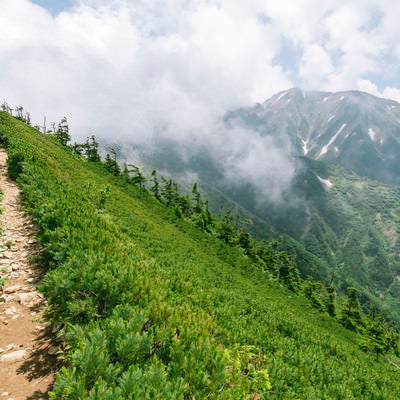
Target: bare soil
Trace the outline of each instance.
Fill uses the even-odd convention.
[[[4,195],[1,204],[2,212],[0,216],[1,233],[0,238],[0,278],[6,278],[6,283],[0,290],[0,400],[47,399],[47,393],[54,382],[54,374],[57,369],[57,348],[54,344],[50,325],[46,321],[43,315],[46,303],[42,295],[37,291],[36,287],[40,282],[43,275],[39,264],[35,261],[42,250],[35,237],[36,230],[30,219],[21,209],[19,188],[8,178],[7,169],[7,154],[4,149],[0,149],[0,189]]]

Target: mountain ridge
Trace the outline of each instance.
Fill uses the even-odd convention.
[[[364,176],[387,183],[400,184],[400,169],[397,162],[397,156],[400,152],[400,104],[392,100],[381,99],[370,94],[358,91],[326,92],[311,91],[307,92],[296,88],[278,93],[264,102],[251,107],[229,112],[226,118],[228,123],[240,121],[245,127],[256,130],[263,136],[278,136],[287,135],[291,140],[296,156],[304,155],[311,158],[334,163],[345,167],[359,175]]]

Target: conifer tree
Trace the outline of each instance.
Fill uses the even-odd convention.
[[[361,310],[357,289],[353,287],[349,287],[347,291],[348,291],[348,296],[347,301],[342,311],[342,315],[340,319],[342,325],[349,329],[355,330],[359,330],[362,325]]]
[[[234,222],[234,220],[230,210],[228,210],[225,214],[221,222],[220,221],[219,233],[219,237],[227,243],[232,245],[235,241],[236,243],[237,235],[237,228]]]
[[[96,140],[94,135],[93,135],[89,138],[87,138],[86,142],[83,146],[85,151],[85,154],[88,160],[93,162],[97,162],[101,161],[100,154],[99,156],[98,150],[99,144]]]
[[[370,351],[374,353],[377,361],[379,361],[379,357],[388,352],[392,348],[396,347],[398,340],[398,333],[387,324],[384,320],[382,316],[378,315],[372,315],[370,314],[366,324],[366,326],[362,333],[359,344],[362,349],[366,351]]]
[[[129,170],[129,173],[134,173],[134,175],[131,179],[131,183],[136,184],[141,188],[143,188],[144,183],[147,181],[146,177],[144,176],[140,170],[140,168],[132,164],[128,164],[128,167],[130,167],[133,169]]]
[[[158,200],[161,200],[160,193],[159,183],[156,170],[153,170],[151,174],[151,179],[152,185],[150,188],[151,191]]]
[[[69,133],[69,128],[68,123],[66,117],[63,117],[63,118],[58,125],[57,131],[56,132],[56,136],[58,140],[63,146],[67,146],[67,144],[71,139],[71,137]]]
[[[107,170],[117,176],[121,175],[121,170],[119,165],[117,161],[117,156],[116,151],[113,147],[110,151],[111,152],[111,156],[108,152],[105,159],[105,166]]]
[[[302,285],[303,292],[305,296],[310,302],[310,303],[313,307],[318,309],[320,310],[324,310],[324,304],[321,297],[322,291],[322,283],[315,280],[311,277],[310,277],[304,281]]]
[[[15,107],[16,113],[16,117],[19,119],[23,120],[23,107],[21,106],[17,106]]]
[[[202,209],[203,205],[200,193],[198,189],[198,185],[197,182],[193,184],[192,193],[194,195],[193,199],[195,203],[194,211],[199,214],[202,213],[203,207]]]
[[[293,291],[297,291],[299,287],[300,280],[300,276],[299,271],[291,258],[284,250],[275,254],[274,259],[274,265],[276,273],[276,278],[278,282],[282,281],[289,289]]]
[[[244,228],[241,228],[238,239],[238,244],[244,249],[246,254],[249,255],[253,255],[253,251],[252,251],[254,246],[252,241],[251,236]]]
[[[162,180],[164,185],[161,191],[161,194],[165,201],[167,206],[171,205],[175,200],[177,196],[178,192],[177,191],[177,184],[170,179],[167,179],[163,177],[161,178]]]

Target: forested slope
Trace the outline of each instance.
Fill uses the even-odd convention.
[[[9,154],[9,170],[22,189],[25,206],[40,227],[39,239],[47,250],[44,258],[48,271],[42,290],[49,300],[50,312],[63,347],[64,366],[58,375],[51,399],[260,399],[397,399],[400,392],[399,370],[387,361],[398,362],[394,353],[377,359],[375,354],[361,352],[358,334],[342,327],[337,321],[309,306],[303,298],[275,282],[239,248],[230,246],[182,219],[139,185],[130,185],[120,176],[114,177],[99,162],[89,162],[60,144],[50,135],[45,135],[4,113],[0,113],[0,137]]]

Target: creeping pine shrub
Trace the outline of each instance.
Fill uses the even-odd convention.
[[[21,173],[22,173],[23,169],[24,156],[22,153],[16,152],[18,153],[11,154],[8,159],[8,167],[9,175],[12,179],[16,180]]]

